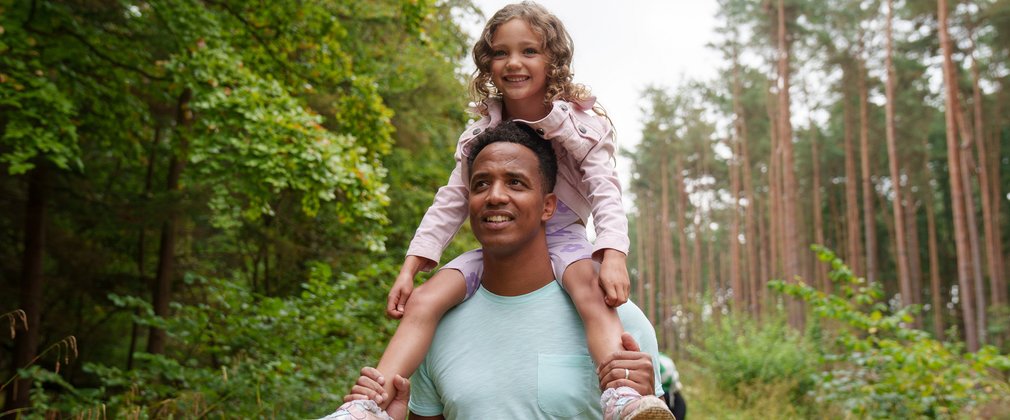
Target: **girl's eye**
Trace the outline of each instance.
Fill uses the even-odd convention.
[[[524,50],[524,54],[529,55],[534,55],[538,54],[538,51],[536,49],[532,48],[527,48]]]
[[[492,57],[502,57],[506,55],[505,51],[501,50],[494,50],[496,51],[492,51]]]

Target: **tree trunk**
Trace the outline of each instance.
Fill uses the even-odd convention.
[[[1008,303],[1004,298],[1006,291],[1001,289],[1000,281],[1003,277],[1001,263],[1002,251],[996,237],[1000,234],[993,211],[992,180],[989,175],[988,158],[984,129],[982,95],[980,87],[980,74],[977,58],[972,58],[973,103],[974,141],[979,158],[979,162],[976,166],[979,178],[985,246],[989,273],[990,296],[992,308]],[[967,149],[966,154],[971,155],[971,150]]]
[[[769,94],[767,100],[769,105],[766,107],[769,120],[769,126],[770,150],[768,176],[768,197],[769,251],[770,255],[769,266],[769,279],[782,277],[781,264],[782,236],[781,222],[782,218],[781,167],[781,149],[779,143],[780,132],[778,128],[779,123],[778,119],[776,99]]]
[[[970,255],[967,233],[967,223],[965,217],[965,193],[962,188],[962,169],[957,137],[955,115],[958,104],[956,79],[952,56],[952,47],[947,24],[947,0],[937,0],[938,16],[938,29],[943,58],[943,69],[945,89],[945,111],[949,177],[951,189],[951,209],[953,213],[958,276],[966,345],[968,350],[974,352],[979,349],[979,339],[975,319],[975,299],[967,291],[971,290]]]
[[[945,308],[942,291],[939,268],[939,262],[934,204],[932,199],[933,195],[931,186],[929,189],[929,199],[925,200],[927,216],[928,244],[930,273],[930,289],[932,309],[934,335],[937,340],[943,341],[945,328],[943,318]]]
[[[737,122],[735,135],[731,145],[732,155],[729,166],[731,182],[731,196],[734,203],[727,209],[732,212],[728,239],[730,250],[729,283],[732,289],[734,306],[733,311],[738,314],[743,313],[745,309],[746,296],[741,277],[740,247],[739,238],[739,226],[740,222],[739,211],[740,194],[739,157],[740,125]]]
[[[657,320],[658,314],[656,303],[657,287],[655,264],[656,233],[654,217],[650,204],[652,200],[648,200],[643,207],[645,213],[643,220],[646,229],[645,250],[645,276],[647,287],[648,298],[647,303],[649,313],[654,325],[658,325],[661,333],[664,327],[662,320]]]
[[[886,51],[885,58],[886,78],[885,91],[887,100],[885,106],[886,139],[889,161],[890,174],[892,181],[892,188],[894,196],[892,204],[895,233],[894,237],[899,285],[902,305],[907,305],[913,302],[913,294],[909,271],[908,252],[906,248],[906,235],[904,223],[900,164],[898,160],[897,145],[894,123],[895,110],[894,73],[892,58],[893,52],[892,41],[893,0],[888,0],[888,14],[886,28]],[[866,107],[865,89],[861,100],[861,106]],[[860,77],[863,73],[861,68]]]
[[[646,314],[651,323],[654,317],[648,311],[647,301],[645,293],[645,286],[644,237],[645,233],[644,224],[644,213],[642,209],[645,205],[641,200],[641,194],[636,194],[638,210],[635,226],[636,239],[635,242],[634,255],[636,259],[637,277],[635,284],[635,288],[634,301],[641,305]]]
[[[159,246],[159,258],[154,285],[152,301],[153,311],[156,316],[164,318],[168,316],[171,297],[171,284],[175,274],[175,246],[177,233],[176,228],[178,213],[174,207],[170,207],[163,223]],[[189,124],[191,113],[189,109],[189,103],[192,93],[190,89],[186,89],[180,96],[178,102],[176,119],[177,123],[176,137],[180,142],[178,148],[171,158],[166,183],[166,190],[171,194],[179,191],[179,180],[184,166],[186,143],[181,134],[181,128]],[[166,335],[164,330],[152,326],[149,333],[147,348],[147,352],[153,354],[164,354]]]
[[[148,164],[145,176],[145,183],[142,200],[147,200],[153,187],[153,177],[158,145],[161,143],[163,131],[157,125],[154,129],[154,136],[148,158]],[[147,229],[142,227],[138,235],[138,242],[136,260],[138,274],[138,278],[144,283],[146,287],[150,288],[149,280],[146,276],[146,266],[145,262],[146,250],[146,239]],[[131,332],[131,336],[127,358],[126,370],[132,370],[134,358],[134,354],[140,333],[141,325],[133,321]],[[135,310],[135,315],[140,315],[140,310]]]
[[[813,220],[814,236],[815,243],[822,246],[826,245],[824,236],[821,191],[820,158],[818,148],[818,140],[817,129],[811,121],[811,152],[812,170]],[[829,294],[832,289],[832,285],[828,277],[827,266],[819,261],[815,261],[815,282],[821,291]]]
[[[661,190],[660,207],[660,227],[658,231],[660,235],[660,266],[659,273],[662,280],[663,296],[662,303],[664,310],[664,319],[668,321],[672,316],[672,308],[675,297],[676,274],[676,266],[673,254],[672,243],[672,236],[670,227],[669,194],[669,176],[668,163],[666,159],[662,159],[660,163]],[[673,341],[667,334],[667,347],[672,347]]]
[[[920,249],[919,234],[917,223],[917,216],[918,202],[912,194],[912,189],[910,185],[906,190],[905,208],[903,210],[904,221],[906,230],[906,241],[908,252],[909,276],[912,294],[910,297],[910,304],[922,304],[922,299],[921,289],[922,281],[922,268],[919,250]],[[916,323],[916,327],[921,329],[921,323]],[[916,316],[918,322],[920,317]]]
[[[679,267],[679,277],[682,287],[683,294],[679,299],[684,304],[688,304],[692,301],[693,297],[689,282],[690,276],[688,264],[684,263],[688,260],[688,252],[686,232],[686,206],[687,196],[683,176],[683,171],[682,158],[679,154],[675,159],[675,169],[674,180],[677,191],[676,214],[675,226],[678,233],[679,259],[682,263]]]
[[[858,72],[861,83],[861,122],[860,143],[860,149],[862,184],[862,201],[864,220],[864,231],[866,256],[865,261],[865,276],[870,283],[878,280],[879,269],[878,264],[878,249],[876,229],[876,219],[874,201],[875,190],[872,177],[870,158],[870,150],[868,130],[868,112],[865,112],[867,102],[865,97],[866,89],[863,69],[860,68]]]
[[[845,259],[854,272],[865,274],[861,260],[862,253],[858,196],[856,164],[856,153],[854,144],[851,103],[847,96],[843,94],[843,108],[845,168],[846,224],[847,250]],[[858,86],[861,90],[865,87],[862,82]],[[861,120],[860,125],[864,126],[865,122]],[[859,96],[862,100],[862,91]]]
[[[25,210],[24,248],[19,296],[21,309],[25,312],[27,329],[17,327],[14,342],[12,376],[17,374],[17,369],[28,367],[36,356],[40,337],[43,284],[43,264],[45,249],[45,232],[46,206],[48,191],[47,187],[49,172],[48,163],[41,159],[36,159],[35,166],[27,175],[28,181],[28,193]],[[21,410],[31,407],[30,394],[32,380],[19,378],[13,381],[8,390],[3,412],[10,413],[9,418],[17,418]]]
[[[757,204],[751,171],[746,120],[741,102],[740,70],[738,60],[735,53],[734,58],[734,106],[737,128],[740,134],[739,138],[742,158],[742,167],[738,169],[743,173],[743,181],[747,202],[745,213],[745,225],[749,296],[749,306],[752,315],[756,317],[760,309],[759,292],[759,286],[760,282],[759,271],[760,266],[757,248],[759,241],[756,212]]]
[[[783,223],[783,256],[785,281],[795,283],[801,274],[798,224],[793,222],[798,220],[797,205],[797,182],[795,178],[790,108],[789,89],[790,85],[789,54],[783,0],[778,0],[778,50],[779,54],[778,69],[780,83],[778,112],[779,120],[779,141],[782,151],[782,169],[784,216],[787,223]],[[787,297],[789,312],[789,324],[802,331],[804,324],[804,315],[801,303],[797,298]]]

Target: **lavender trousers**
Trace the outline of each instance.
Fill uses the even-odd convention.
[[[546,232],[546,238],[551,261],[554,269],[556,281],[563,286],[562,279],[564,272],[570,264],[580,260],[592,258],[593,246],[588,240],[585,227],[576,213],[559,200],[555,214],[547,221]],[[469,299],[476,291],[480,284],[483,272],[483,256],[481,248],[463,253],[445,265],[442,269],[453,269],[462,273],[466,283],[466,294],[464,300]]]

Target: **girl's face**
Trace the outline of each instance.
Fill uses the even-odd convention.
[[[492,82],[502,94],[507,109],[536,109],[532,107],[542,107],[547,90],[547,77],[548,57],[543,53],[541,37],[536,34],[523,19],[512,19],[497,28],[491,42],[492,56],[491,66]]]

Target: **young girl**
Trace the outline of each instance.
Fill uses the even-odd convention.
[[[420,364],[427,352],[439,320],[451,308],[473,295],[479,286],[483,266],[481,250],[468,251],[450,262],[425,283],[412,291],[415,274],[435,268],[442,252],[467,217],[468,177],[464,165],[472,139],[504,120],[522,121],[551,143],[558,156],[557,211],[547,223],[547,238],[555,274],[571,298],[584,324],[590,354],[595,362],[621,349],[622,326],[614,308],[626,302],[630,287],[626,265],[629,242],[626,217],[621,201],[620,185],[612,162],[615,144],[613,127],[586,87],[572,82],[573,41],[558,18],[536,3],[526,2],[505,6],[488,21],[472,52],[477,69],[469,89],[477,100],[475,110],[482,118],[467,128],[460,137],[455,155],[456,165],[446,185],[439,189],[415,234],[402,267],[388,297],[387,314],[402,320],[377,367],[385,379],[385,395],[392,395],[395,375],[409,377]],[[643,397],[625,387],[604,394],[606,418],[644,404]],[[349,402],[328,418],[361,418],[352,416],[377,408],[360,401]],[[597,233],[595,244],[588,243],[584,223],[592,213]],[[373,399],[382,407],[389,403],[382,394]],[[600,261],[598,276],[594,260]]]

